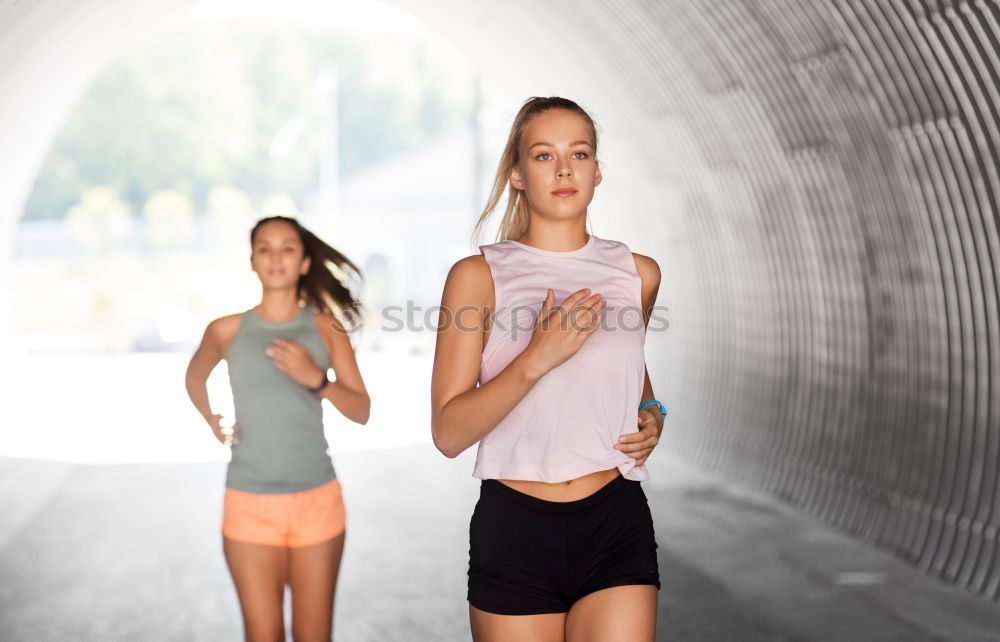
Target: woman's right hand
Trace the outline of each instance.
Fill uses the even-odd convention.
[[[213,414],[210,418],[208,422],[214,434],[219,442],[228,447],[239,443],[238,432],[238,426],[233,422],[231,426],[227,424],[222,424],[223,415],[219,414]]]
[[[552,289],[548,289],[545,299],[539,312],[531,339],[522,354],[540,375],[548,372],[572,357],[589,337],[600,327],[600,323],[606,303],[600,294],[590,294],[590,288],[584,288],[569,295],[560,306],[553,308],[555,295]]]

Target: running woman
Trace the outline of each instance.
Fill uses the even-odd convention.
[[[659,579],[652,517],[640,482],[650,479],[645,464],[662,431],[666,409],[654,397],[643,355],[645,332],[659,286],[660,270],[654,259],[631,252],[625,244],[586,233],[588,207],[602,176],[597,160],[597,130],[591,117],[575,102],[557,97],[528,99],[517,114],[499,165],[491,196],[477,224],[477,234],[509,185],[507,210],[500,224],[500,242],[479,246],[481,254],[464,258],[452,266],[443,290],[432,383],[433,443],[449,458],[479,443],[473,476],[483,480],[470,524],[468,594],[471,630],[475,641],[653,641]]]
[[[359,269],[348,259],[291,218],[278,216],[260,219],[250,232],[251,266],[263,285],[260,304],[242,313],[222,317],[210,322],[186,372],[188,395],[219,441],[231,447],[223,505],[222,533],[224,554],[241,604],[246,640],[284,641],[283,599],[286,584],[291,587],[293,639],[297,640],[331,640],[334,596],[346,532],[346,511],[324,434],[321,401],[327,398],[345,417],[361,425],[369,420],[370,402],[347,331],[335,311],[354,329],[360,325],[360,304],[346,285],[361,278]],[[209,374],[222,358],[227,362],[234,403],[235,427],[227,431],[210,407],[206,384]],[[334,368],[335,380],[328,380],[328,368]]]

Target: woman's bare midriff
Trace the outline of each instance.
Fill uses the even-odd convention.
[[[543,500],[555,502],[565,502],[579,500],[592,494],[611,481],[620,474],[616,467],[608,470],[598,471],[569,481],[551,483],[536,481],[499,479],[500,482],[516,490]]]

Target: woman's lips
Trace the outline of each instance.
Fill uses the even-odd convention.
[[[558,197],[568,197],[573,195],[578,191],[574,189],[559,189],[561,190],[556,190],[551,193]]]

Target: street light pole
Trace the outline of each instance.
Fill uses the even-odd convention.
[[[315,224],[329,236],[337,227],[339,222],[339,142],[337,72],[335,66],[328,63],[322,67],[314,83],[314,89],[318,98],[320,135],[319,148],[318,184],[319,190],[319,211],[317,212]]]

